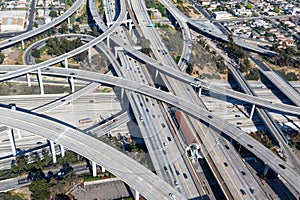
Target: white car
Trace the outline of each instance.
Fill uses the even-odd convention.
[[[143,121],[143,119],[141,115],[139,118],[142,123]]]

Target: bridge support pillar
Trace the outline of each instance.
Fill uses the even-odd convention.
[[[154,77],[155,84],[157,82],[158,72],[157,68],[155,71],[155,79]]]
[[[92,56],[91,53],[92,55],[91,51],[91,47],[89,47],[88,50],[88,63],[91,63],[92,59]]]
[[[132,29],[132,25],[133,27],[131,20],[129,23],[128,21],[129,33],[131,33]]]
[[[28,73],[27,72],[26,76],[28,87],[32,87],[31,86],[30,74]]]
[[[25,49],[25,44],[23,40],[21,41],[22,45],[22,49]]]
[[[97,175],[96,162],[92,161],[92,169],[93,177],[96,177]]]
[[[139,195],[139,193],[136,189],[135,194],[135,200],[139,200],[140,193]]]
[[[120,47],[115,46],[114,48],[115,52],[115,56],[116,60],[117,58],[118,54],[117,56],[118,51],[122,51],[123,49],[124,48]]]
[[[65,68],[68,68],[68,58],[65,58],[64,62]]]
[[[101,172],[104,173],[105,171],[105,169],[102,165],[101,167]]]
[[[124,88],[121,88],[121,103],[123,103],[124,92]]]
[[[202,89],[202,87],[199,87],[198,96],[201,97]]]
[[[72,75],[69,80],[70,82],[71,92],[74,93],[75,91],[74,78]]]
[[[65,150],[63,145],[60,145],[61,155],[63,157],[65,157]]]
[[[16,156],[16,147],[14,138],[13,129],[11,128],[8,129],[8,134],[9,138],[12,151],[13,156]]]
[[[249,117],[251,119],[252,119],[255,109],[255,104],[253,104],[251,110]]]
[[[76,13],[77,16],[79,12],[77,8]]]
[[[56,163],[57,161],[56,156],[55,145],[53,141],[50,141],[51,154],[52,154],[53,163]]]
[[[41,75],[41,70],[42,69],[38,68],[38,80],[40,88],[40,91],[41,95],[44,95],[44,91],[43,82]]]
[[[110,35],[108,35],[106,39],[108,49],[109,47],[110,49]]]
[[[265,177],[267,175],[269,168],[269,166],[265,165],[264,171],[263,174]]]
[[[67,20],[68,25],[70,25],[70,17],[68,17]]]

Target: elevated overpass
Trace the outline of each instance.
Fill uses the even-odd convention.
[[[56,120],[52,120],[48,117],[35,114],[25,110],[19,111],[1,107],[0,110],[1,114],[0,123],[12,127],[27,131],[43,137],[62,145],[87,158],[94,161],[107,169],[123,181],[142,194],[146,199],[169,199],[169,193],[173,194],[179,199],[186,199],[170,185],[159,178],[151,171],[114,148],[94,138],[75,128]]]
[[[204,121],[208,123],[217,129],[222,125],[222,131],[230,137],[238,142],[263,161],[274,170],[284,178],[293,187],[299,192],[300,178],[298,174],[283,161],[279,158],[273,153],[246,133],[235,127],[230,124],[219,117],[187,101],[170,94],[151,87],[127,80],[116,77],[90,72],[78,70],[71,69],[53,68],[49,68],[46,73],[50,75],[65,76],[70,76],[71,73],[76,78],[113,85],[137,92],[152,97],[170,104],[175,106],[183,110],[189,114]]]
[[[234,98],[235,99],[250,103],[262,107],[295,115],[300,115],[300,107],[279,103],[275,103],[268,100],[246,94],[239,92],[234,91],[229,89],[225,89],[214,85],[209,85],[205,82],[201,82],[198,86],[210,91],[217,93]],[[24,70],[23,66],[21,65],[14,65],[10,66],[2,66],[1,65],[0,70],[4,71],[4,67],[6,71],[13,71],[11,72],[6,73],[8,74],[12,74],[12,73],[16,72],[16,75],[14,75],[10,78],[19,76],[28,73],[34,73],[34,69]],[[195,83],[193,77],[187,75],[179,71],[171,69],[164,69],[162,70],[168,74],[171,72],[169,71],[175,71],[180,76],[174,76],[179,79],[177,80],[182,80],[185,82]],[[5,79],[3,80],[9,79],[4,76],[7,74],[3,74],[0,77],[4,77],[2,80]],[[48,69],[49,70],[51,68],[46,68],[46,70]],[[20,68],[17,70],[15,69]],[[23,72],[18,72],[21,71]]]

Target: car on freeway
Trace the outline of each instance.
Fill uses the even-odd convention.
[[[174,184],[175,187],[179,187],[179,185],[177,181],[175,179]]]
[[[144,121],[142,116],[139,117],[139,118],[142,123]]]
[[[176,199],[175,195],[171,193],[169,193],[169,195],[172,199]]]
[[[167,138],[170,143],[171,139],[171,138],[168,136]]]

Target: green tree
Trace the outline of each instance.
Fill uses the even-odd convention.
[[[249,3],[249,4],[246,5],[246,9],[252,9],[254,6],[253,5]]]
[[[63,22],[61,25],[61,29],[60,29],[62,33],[68,33],[69,30],[67,22]]]
[[[50,199],[50,186],[45,179],[43,179],[35,181],[30,184],[29,189],[32,192],[31,197],[32,199],[37,200],[45,200]]]
[[[3,53],[1,51],[0,54],[0,64],[2,64],[4,60],[5,57]]]
[[[80,28],[78,24],[73,24],[73,27],[72,28],[74,33],[79,33],[80,32]]]
[[[36,28],[38,28],[38,23],[36,22],[34,22],[33,26]]]
[[[190,63],[189,62],[186,70],[186,73],[191,74],[193,71],[193,65]]]
[[[149,55],[150,51],[151,53],[150,44],[151,44],[149,40],[144,37],[140,37],[137,43],[137,44],[142,46],[142,47],[141,51],[145,54]]]
[[[98,37],[100,34],[98,31],[96,26],[93,26],[92,31],[92,35],[96,37]]]
[[[40,58],[40,53],[39,49],[35,48],[34,50],[33,48],[32,55],[35,59],[36,58]]]
[[[49,14],[50,17],[53,18],[57,17],[57,12],[55,10],[51,10]]]
[[[277,7],[276,7],[272,10],[276,13],[280,13],[280,9]]]

